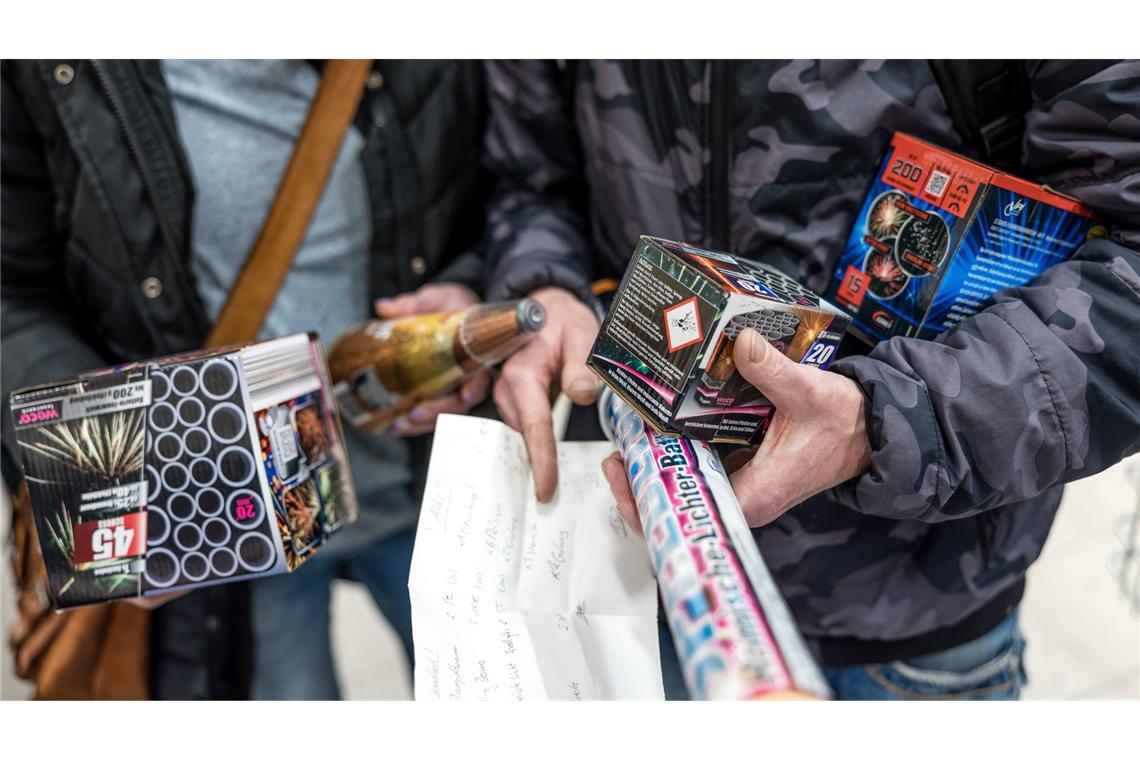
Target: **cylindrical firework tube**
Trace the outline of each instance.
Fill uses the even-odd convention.
[[[598,403],[603,426],[623,456],[686,683],[693,699],[828,698],[831,693],[759,554],[718,457],[706,443],[654,432],[627,404],[607,389]]]
[[[379,433],[417,402],[446,392],[481,369],[497,364],[522,347],[545,323],[545,313],[541,304],[529,298],[482,304],[461,311],[423,314],[388,320],[372,320],[357,326],[343,335],[333,344],[328,357],[330,372],[342,414],[352,425]]]

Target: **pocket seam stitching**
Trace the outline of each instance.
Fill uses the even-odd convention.
[[[985,663],[965,673],[957,673],[950,671],[931,670],[926,672],[921,669],[900,661],[890,665],[895,669],[905,678],[937,687],[953,687],[955,681],[962,681],[966,682],[986,680],[999,674],[1007,668],[1016,669],[1018,656],[1012,647]]]
[[[883,677],[879,670],[879,666],[869,666],[864,670],[872,679],[889,692],[906,699],[915,700],[961,700],[992,693],[1010,688],[1015,682],[1015,674],[1011,673],[1005,680],[991,686],[946,694],[926,694],[906,689],[895,684]]]

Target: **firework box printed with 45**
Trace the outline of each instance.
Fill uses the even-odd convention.
[[[823,369],[829,366],[851,318],[778,270],[732,254],[699,249],[686,244],[650,237],[641,237],[587,362],[611,389],[634,408],[655,430],[699,440],[747,444],[759,442],[770,424],[773,408],[768,400],[738,373],[734,360],[735,341],[745,328],[752,328],[793,361]]]
[[[10,396],[16,434],[54,604],[60,608],[292,571],[315,552],[342,523],[355,517],[355,498],[324,359],[316,335],[301,334],[240,347],[196,352],[124,365],[87,374],[77,379],[19,390]]]
[[[1006,174],[901,133],[896,133],[866,196],[825,295],[852,315],[852,331],[871,344],[896,335],[931,339],[976,312],[999,290],[1024,285],[1048,267],[1068,259],[1087,238],[1106,234],[1086,206],[1048,188]]]

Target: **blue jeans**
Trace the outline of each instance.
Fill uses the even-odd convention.
[[[972,641],[934,654],[882,664],[825,669],[825,675],[839,700],[1017,700],[1027,679],[1023,668],[1024,642],[1019,626],[1016,608],[1003,622],[986,634]]]
[[[294,572],[260,579],[253,583],[252,600],[254,647],[254,667],[252,695],[256,699],[295,699],[334,700],[341,698],[334,668],[330,643],[330,610],[331,586],[334,579],[347,576],[365,585],[382,613],[399,636],[410,664],[413,653],[410,598],[407,586],[415,534],[414,527],[394,536],[373,542],[346,555],[335,551],[335,539],[322,551]]]
[[[1022,660],[1025,646],[1015,609],[1005,620],[987,634],[959,646],[930,655],[882,664],[825,669],[824,674],[838,700],[908,700],[912,699],[1017,700],[1026,681]],[[666,699],[688,699],[668,627],[663,622],[659,627],[663,677]]]

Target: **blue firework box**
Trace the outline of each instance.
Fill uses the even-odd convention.
[[[1066,260],[1089,238],[1106,234],[1088,207],[1043,185],[1031,183],[902,133],[896,133],[873,181],[839,259],[824,297],[851,315],[851,331],[871,344],[896,336],[932,339],[978,311],[1000,290],[1025,285],[1049,267]]]

